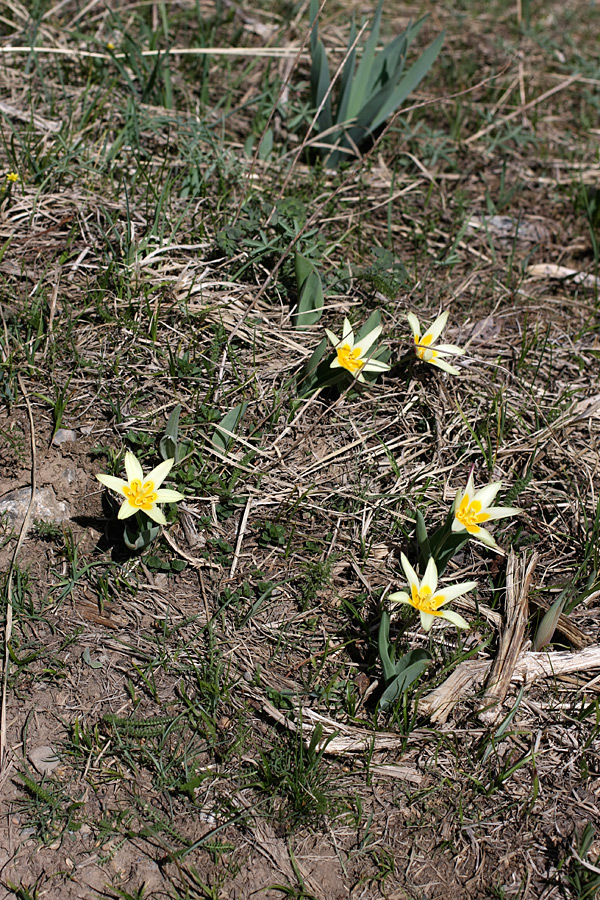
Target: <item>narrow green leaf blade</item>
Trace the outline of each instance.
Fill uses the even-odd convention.
[[[231,434],[235,433],[245,413],[248,406],[248,402],[244,402],[237,405],[225,415],[219,424],[215,426],[214,432],[211,443],[216,450],[222,453],[226,454],[230,448],[233,442]]]

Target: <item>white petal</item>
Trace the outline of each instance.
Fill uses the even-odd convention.
[[[184,495],[179,492],[175,490],[169,489],[160,489],[156,491],[157,495],[157,503],[174,503],[184,499]]]
[[[435,620],[435,616],[429,613],[424,612],[420,611],[421,626],[426,633],[429,632]]]
[[[362,383],[365,383],[366,381],[361,370],[356,376],[356,380]]]
[[[164,461],[157,466],[148,474],[144,480],[152,482],[155,490],[157,490],[165,479],[173,466],[174,459],[169,459]]]
[[[363,371],[370,372],[368,371],[380,372],[387,371],[392,367],[390,365],[385,363],[378,360],[370,360],[363,365]]]
[[[521,514],[523,511],[517,508],[501,507],[490,507],[485,510],[490,520],[493,520],[511,516],[515,516]]]
[[[497,482],[493,483],[490,483],[479,490],[474,494],[473,501],[477,501],[481,503],[482,511],[486,509],[492,503],[502,486],[502,482]]]
[[[448,309],[439,315],[423,336],[421,340],[429,335],[431,338],[430,344],[433,345],[445,327],[446,325],[449,314]]]
[[[166,520],[164,515],[160,509],[154,504],[150,509],[144,510],[145,514],[154,521],[158,524],[163,525],[167,525]]]
[[[446,353],[456,355],[462,355],[466,352],[464,349],[454,345],[448,344],[436,344],[435,349],[442,353]]]
[[[130,517],[138,512],[138,509],[130,504],[128,500],[126,499],[121,506],[118,515],[118,519],[125,519]]]
[[[354,344],[355,348],[360,348],[360,356],[361,358],[366,356],[369,350],[382,332],[382,326],[381,324],[377,326],[358,342]]]
[[[430,589],[432,596],[436,592],[438,577],[436,564],[434,558],[430,556],[421,585],[421,589],[426,586]]]
[[[128,486],[127,482],[119,478],[105,474],[100,473],[95,476],[99,482],[110,489],[119,493],[124,494],[124,488]]]
[[[454,585],[450,585],[437,592],[436,597],[438,598],[442,597],[443,598],[439,604],[441,606],[461,596],[477,587],[477,582],[473,581],[458,583]]]
[[[326,328],[325,331],[327,336],[329,340],[335,348],[341,342],[330,330]]]
[[[450,610],[445,610],[439,613],[439,617],[443,618],[449,621],[453,624],[458,628],[469,629],[470,627],[469,623],[460,615],[454,611]]]
[[[403,603],[411,605],[411,601],[409,595],[405,591],[401,591],[390,594],[386,599],[392,603]]]
[[[471,536],[489,546],[494,548],[498,548],[498,545],[488,530],[482,527],[479,527],[476,533],[471,533]]]
[[[439,358],[428,360],[429,363],[453,375],[459,375],[461,374],[460,370],[450,365],[443,360]]]
[[[347,317],[344,317],[343,324],[342,341],[348,339],[351,349],[354,347],[354,336],[352,327]]]
[[[420,324],[418,319],[413,313],[409,312],[407,315],[407,319],[412,331],[414,339],[420,337]]]
[[[474,490],[474,485],[473,466],[470,471],[467,483],[464,494],[468,497],[467,503],[470,503],[475,491]]]
[[[336,368],[341,367],[341,365],[338,358],[336,357],[330,364],[330,368]]]
[[[451,529],[452,532],[459,533],[467,530],[465,527],[458,519],[454,518],[452,522]]]
[[[135,456],[131,451],[127,451],[125,455],[125,466],[129,485],[132,481],[137,479],[143,483],[143,471],[139,462]]]
[[[413,586],[418,593],[420,587],[420,583],[417,575],[404,553],[401,553],[401,562],[407,579],[412,590]]]

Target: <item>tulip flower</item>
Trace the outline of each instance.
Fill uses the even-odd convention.
[[[404,591],[393,593],[388,596],[388,600],[394,603],[401,603],[410,605],[419,611],[422,627],[425,632],[429,632],[436,617],[448,620],[458,628],[469,628],[469,625],[464,618],[454,611],[442,609],[449,602],[474,589],[478,584],[474,581],[470,581],[448,586],[440,590],[437,589],[438,574],[436,564],[433,558],[429,559],[423,579],[420,581],[415,571],[404,554],[401,554],[401,562],[410,587],[410,594]]]
[[[446,325],[449,313],[445,311],[437,318],[425,333],[421,336],[421,328],[418,318],[412,313],[408,313],[407,318],[413,334],[416,354],[418,358],[454,375],[460,374],[460,370],[452,366],[444,360],[444,356],[449,354],[456,355],[462,355],[465,351],[457,346],[446,344],[434,344]]]
[[[105,486],[121,494],[126,498],[119,509],[118,519],[125,519],[141,511],[158,524],[165,525],[166,521],[164,513],[157,507],[157,503],[176,502],[183,499],[183,495],[175,490],[159,488],[173,466],[174,460],[169,459],[161,463],[156,467],[145,477],[141,466],[134,454],[128,451],[125,456],[125,467],[128,481],[102,473],[95,476]]]
[[[454,516],[452,524],[452,531],[460,533],[466,531],[471,535],[491,547],[498,546],[490,533],[480,523],[520,514],[521,510],[517,508],[491,506],[498,492],[502,486],[502,482],[491,483],[475,492],[474,486],[473,475],[471,471],[465,490],[458,490],[452,508]]]
[[[389,365],[381,361],[369,358],[369,351],[381,333],[383,327],[379,324],[360,340],[355,342],[354,333],[351,325],[347,318],[344,318],[342,338],[338,339],[329,329],[325,329],[330,341],[336,350],[336,357],[329,367],[334,368],[342,367],[361,382],[366,382],[362,372],[382,372],[390,369]]]

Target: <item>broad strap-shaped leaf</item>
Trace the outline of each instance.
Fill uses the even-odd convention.
[[[415,534],[419,549],[419,567],[420,571],[424,571],[428,561],[432,554],[428,537],[424,518],[420,510],[417,509],[415,519]]]
[[[558,597],[545,613],[537,629],[533,642],[533,648],[534,652],[541,651],[552,639],[558,623],[559,618],[562,613],[568,597],[567,591],[564,589]]]
[[[390,655],[389,648],[389,637],[390,615],[385,609],[381,614],[380,624],[378,634],[378,651],[384,674],[384,679],[386,683],[397,675],[395,662]]]
[[[296,310],[292,318],[294,327],[301,328],[315,324],[321,318],[324,301],[324,295],[321,281],[318,271],[310,261],[300,253],[295,253],[295,267],[298,290],[298,301]]]
[[[318,0],[311,0],[310,9],[311,26],[312,26],[310,41],[311,45],[311,93],[312,103],[316,110],[322,107],[317,119],[317,132],[327,131],[333,125],[330,89],[330,76],[325,49],[322,42],[318,36],[317,16],[318,12]]]
[[[441,33],[423,53],[403,77],[391,95],[375,115],[371,123],[371,130],[375,130],[394,112],[400,107],[428,73],[438,56],[444,40],[444,33]]]
[[[418,658],[405,667],[387,686],[382,695],[379,702],[379,707],[382,711],[386,711],[403,692],[407,690],[414,681],[416,681],[429,665],[431,658],[427,651],[419,650],[406,655],[411,657],[415,654],[425,654],[420,658]]]
[[[381,315],[380,310],[375,310],[368,318],[356,335],[355,340],[355,344],[360,342],[363,338],[381,324]]]
[[[353,80],[350,95],[347,111],[347,117],[351,119],[358,115],[361,108],[364,104],[371,70],[378,42],[383,4],[383,0],[379,0],[375,14],[370,35],[365,46],[356,74]]]
[[[181,411],[181,404],[177,404],[173,410],[167,422],[164,434],[160,441],[159,448],[163,460],[173,459],[177,462],[179,420]]]
[[[353,45],[356,39],[356,27],[353,19],[351,26],[345,63],[340,78],[340,99],[335,118],[336,123],[342,123],[346,120],[354,76],[356,49]]]
[[[216,450],[224,454],[228,452],[233,442],[232,434],[235,433],[245,413],[248,406],[248,402],[244,402],[237,405],[226,414],[218,425],[215,426],[214,432],[211,443]]]

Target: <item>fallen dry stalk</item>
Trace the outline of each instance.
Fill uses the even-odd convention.
[[[534,553],[529,563],[525,569],[525,554],[518,559],[511,548],[507,563],[506,606],[505,624],[501,635],[497,654],[492,664],[487,686],[480,708],[480,719],[486,724],[491,724],[501,715],[501,705],[506,696],[522,646],[528,617],[528,593],[538,559],[538,554]]]
[[[591,670],[600,668],[600,645],[596,644],[577,652],[564,651],[544,652],[523,652],[517,661],[511,676],[511,683],[524,683],[529,684],[540,678],[577,673],[587,673]],[[480,687],[492,665],[492,661],[484,660],[467,660],[459,666],[445,682],[421,700],[419,707],[421,713],[429,716],[434,723],[445,723],[454,707],[459,702],[473,696],[474,692]]]

